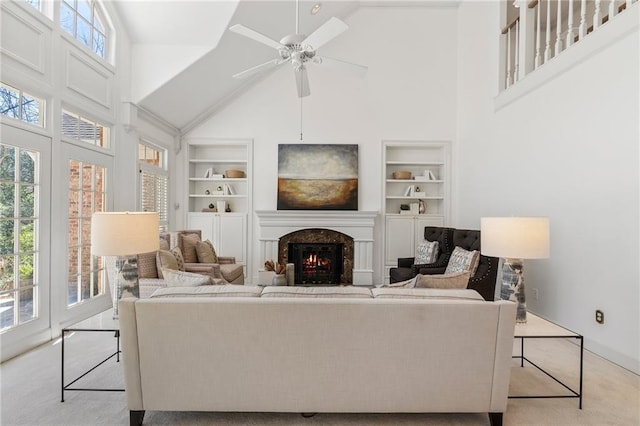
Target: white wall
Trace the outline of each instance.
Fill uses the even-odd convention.
[[[350,28],[336,40],[322,47],[320,54],[368,66],[369,70],[364,80],[345,73],[311,65],[309,73],[311,96],[302,100],[302,123],[305,143],[359,144],[359,210],[379,211],[381,206],[381,139],[451,140],[455,137],[456,79],[456,9],[430,7],[394,8],[362,7],[346,21]],[[200,126],[189,133],[188,137],[250,138],[254,139],[254,194],[253,209],[258,210],[276,210],[277,182],[277,144],[282,143],[300,143],[301,104],[296,95],[293,71],[288,65],[284,65]],[[382,278],[382,247],[377,246],[374,264],[378,283]],[[254,257],[255,270],[265,261]],[[182,216],[187,215],[183,201]],[[379,228],[376,241],[380,241]],[[257,244],[252,251],[258,253]]]
[[[498,27],[498,5],[493,3],[464,3],[460,9],[459,92],[457,169],[458,225],[477,228],[481,216],[549,215],[551,223],[551,259],[526,262],[527,304],[530,310],[583,334],[587,348],[635,372],[640,372],[639,261],[639,136],[638,29],[618,39],[611,38],[608,46],[496,112],[493,99],[496,93],[497,60],[486,60],[497,57],[498,40],[494,35]],[[584,48],[589,43],[600,43],[608,32],[593,34],[571,49]],[[605,325],[598,325],[594,319],[595,308],[605,311]],[[532,298],[532,288],[539,290],[539,301]],[[531,75],[517,84],[526,84]],[[574,57],[568,50],[565,59]],[[562,55],[553,61],[563,61]]]

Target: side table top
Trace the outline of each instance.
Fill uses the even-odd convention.
[[[119,330],[119,323],[118,319],[113,319],[113,307],[107,310],[83,320],[65,327],[63,327],[63,330],[94,330],[115,331]]]
[[[523,324],[519,323],[516,323],[514,337],[580,337],[581,335],[531,313],[527,311],[527,322]]]

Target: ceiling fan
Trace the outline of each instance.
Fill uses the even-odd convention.
[[[233,25],[229,30],[247,37],[278,50],[279,57],[269,61],[233,75],[234,78],[244,78],[285,63],[291,63],[295,74],[298,97],[307,97],[310,93],[306,67],[309,63],[328,66],[353,72],[362,77],[367,71],[367,67],[336,59],[317,55],[316,50],[349,28],[347,24],[333,16],[309,36],[299,33],[299,0],[296,0],[296,32],[285,36],[278,42],[258,32],[240,24]]]

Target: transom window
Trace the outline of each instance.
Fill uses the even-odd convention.
[[[69,165],[68,238],[68,293],[68,305],[72,305],[94,297],[103,293],[104,269],[103,257],[91,256],[91,217],[94,212],[104,211],[106,196],[106,168],[86,162],[70,160]]]
[[[44,127],[44,108],[45,102],[41,99],[23,92],[22,90],[0,82],[0,114],[4,116],[19,120],[40,127]]]
[[[103,148],[110,148],[109,132],[109,128],[103,124],[84,117],[78,114],[63,110],[62,114],[61,131],[64,136],[71,139],[83,142]]]
[[[105,21],[99,8],[95,1],[91,0],[62,0],[60,8],[60,22],[61,28],[70,34],[100,57],[106,59],[106,46],[108,42],[106,28],[104,23]]]
[[[164,160],[166,151],[144,142],[140,142],[138,152],[139,161],[140,187],[140,210],[146,212],[157,212],[159,216],[160,231],[168,231],[168,174]]]
[[[39,169],[39,153],[8,145],[0,144],[0,332],[35,319],[37,311],[38,287],[36,269],[38,253],[36,242],[38,238],[38,207],[39,185],[37,173]]]
[[[38,10],[40,10],[40,0],[25,0],[25,2],[33,7]]]

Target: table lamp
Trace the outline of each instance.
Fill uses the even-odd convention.
[[[159,215],[154,212],[97,212],[92,215],[91,226],[91,253],[95,256],[117,256],[115,284],[111,286],[113,305],[113,318],[118,319],[118,302],[123,292],[123,282],[131,281],[131,277],[124,277],[124,266],[127,261],[125,257],[154,251],[159,249]],[[134,285],[137,290],[137,274],[136,272]]]
[[[481,251],[484,255],[504,258],[501,288],[501,299],[517,302],[516,323],[526,323],[526,312],[525,289],[522,273],[523,269],[523,259],[540,259],[549,257],[549,219],[545,217],[487,217],[481,219]]]

